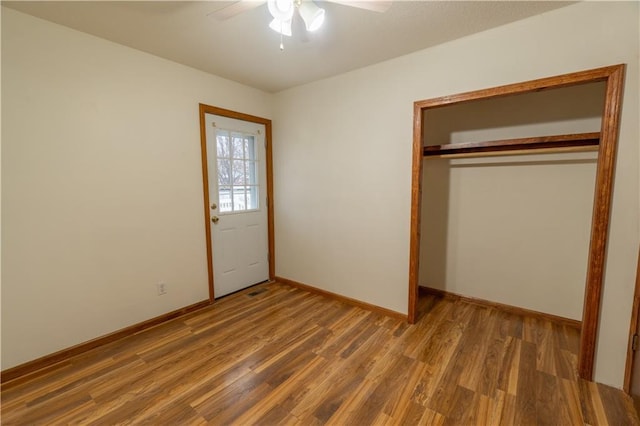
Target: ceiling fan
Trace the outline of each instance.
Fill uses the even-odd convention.
[[[255,8],[267,3],[269,11],[273,18],[269,26],[273,30],[281,35],[280,49],[283,50],[284,46],[282,40],[282,36],[292,36],[291,26],[294,15],[297,12],[304,22],[306,30],[312,32],[320,28],[324,22],[325,14],[325,10],[319,7],[314,0],[240,0],[230,5],[210,13],[209,15],[219,20],[225,20],[244,12]],[[346,0],[324,0],[324,1],[363,9],[378,12],[384,12],[388,10],[391,5],[392,1],[388,0],[356,0],[352,1]]]

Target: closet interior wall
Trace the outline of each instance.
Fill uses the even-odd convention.
[[[579,152],[492,156],[468,158],[423,158],[423,169],[419,285],[458,294],[537,311],[580,321],[582,317],[597,158],[597,152]],[[599,132],[603,110],[605,85],[600,82],[498,98],[486,99],[430,109],[423,111],[425,145],[436,145],[575,133]]]

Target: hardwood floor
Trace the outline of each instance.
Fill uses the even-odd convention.
[[[577,330],[464,302],[425,296],[420,298],[421,321],[413,325],[277,283],[257,286],[218,301],[214,305],[84,354],[33,379],[3,385],[1,414],[3,425],[24,424],[226,424],[357,425],[380,424],[522,425],[531,424],[574,425],[640,425],[629,397],[619,390],[577,379],[576,364],[579,339]]]

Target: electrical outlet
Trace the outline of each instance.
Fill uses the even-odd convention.
[[[167,284],[164,282],[159,282],[157,285],[157,293],[158,295],[162,295],[166,294],[167,290]]]

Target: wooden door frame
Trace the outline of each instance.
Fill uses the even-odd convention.
[[[578,364],[578,371],[581,378],[592,381],[605,264],[615,164],[615,158],[618,136],[625,70],[625,64],[611,66],[475,91],[414,102],[412,176],[411,201],[408,321],[413,324],[417,319],[417,311],[420,247],[421,205],[423,162],[423,112],[428,109],[472,101],[533,92],[596,82],[605,82],[606,86],[604,110],[602,118],[598,156],[590,241]]]
[[[271,120],[264,118],[234,111],[200,103],[199,107],[201,152],[204,208],[208,274],[209,299],[211,303],[215,300],[214,289],[213,250],[212,246],[209,208],[210,204],[209,196],[208,169],[206,139],[206,129],[205,114],[211,114],[220,116],[265,125],[266,160],[267,214],[269,280],[273,280],[275,275],[274,223],[273,204],[273,173],[272,150],[272,124]]]
[[[631,394],[631,383],[634,368],[640,367],[634,364],[633,336],[638,333],[638,317],[640,313],[640,249],[639,251],[635,285],[629,334],[626,363],[625,366],[625,373],[623,386],[623,390],[627,393]]]

